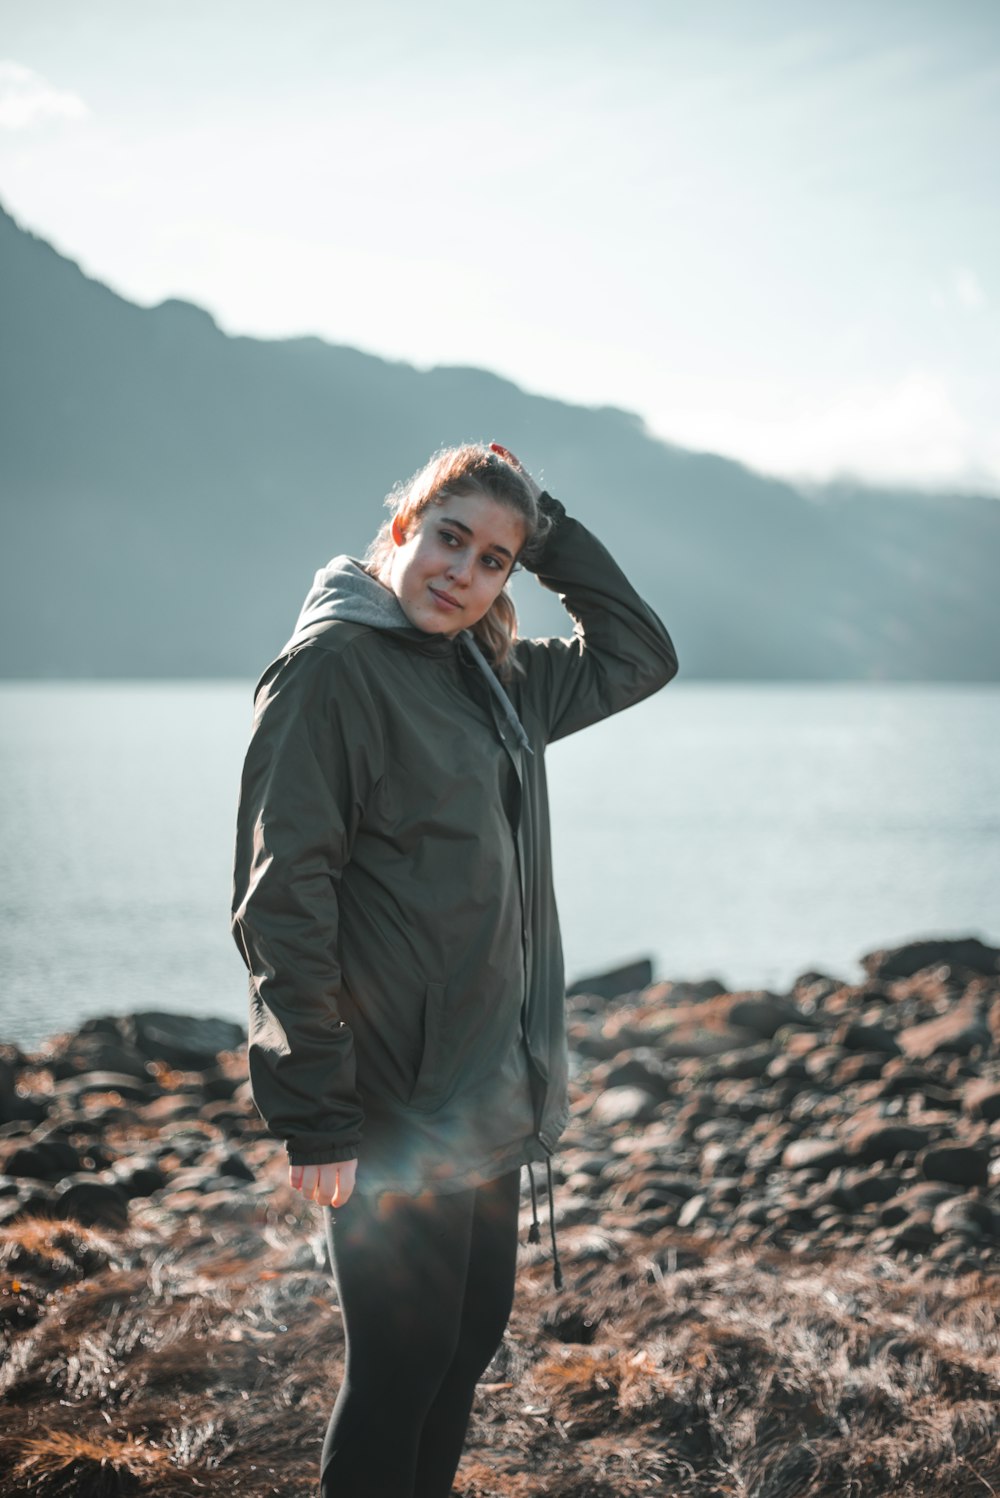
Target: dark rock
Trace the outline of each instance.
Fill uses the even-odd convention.
[[[907,1216],[917,1213],[932,1213],[944,1202],[960,1199],[957,1187],[924,1180],[912,1184],[901,1190],[891,1199],[891,1203],[902,1205]]]
[[[55,1187],[38,1181],[24,1179],[16,1181],[3,1176],[4,1188],[0,1196],[0,1227],[34,1215],[46,1216],[51,1214],[50,1205],[55,1195]]]
[[[667,1174],[646,1177],[646,1184],[663,1195],[685,1201],[700,1193],[703,1188],[700,1181],[696,1177]]]
[[[755,1079],[765,1074],[776,1055],[774,1046],[768,1042],[728,1052],[712,1060],[699,1070],[699,1082],[708,1082],[728,1080]]]
[[[757,1038],[751,1032],[726,1028],[710,1030],[702,1027],[694,1021],[679,1024],[661,1041],[660,1054],[666,1059],[690,1059],[715,1057],[737,1049],[743,1049],[755,1043]]]
[[[861,963],[870,977],[885,981],[910,977],[923,969],[943,965],[960,966],[988,976],[1000,973],[1000,950],[987,946],[975,937],[938,938],[915,941],[896,948],[879,950],[862,956]]]
[[[900,1047],[893,1033],[884,1026],[877,1023],[866,1024],[853,1021],[845,1021],[834,1031],[833,1041],[848,1050],[868,1053],[881,1052],[887,1055],[900,1055]]]
[[[552,1316],[542,1322],[542,1330],[544,1334],[564,1344],[590,1345],[594,1341],[602,1319],[600,1313],[585,1305],[572,1305],[562,1304]]]
[[[886,1062],[882,1072],[879,1096],[886,1098],[908,1095],[915,1092],[922,1092],[938,1083],[934,1071],[913,1064],[904,1057],[896,1057]]]
[[[789,996],[797,1007],[804,1012],[811,1014],[821,1007],[828,998],[844,986],[843,981],[818,972],[808,971],[798,976],[794,982]]]
[[[767,991],[752,991],[737,996],[729,1011],[729,1024],[734,1028],[746,1030],[763,1039],[770,1040],[786,1025],[806,1026],[811,1024],[809,1015],[788,1000]]]
[[[657,1188],[650,1188],[640,1193],[633,1204],[638,1212],[645,1213],[652,1211],[662,1212],[679,1211],[683,1198],[675,1197]]]
[[[588,1059],[600,1061],[609,1060],[617,1056],[621,1050],[621,1045],[617,1037],[605,1034],[601,1031],[587,1030],[583,1033],[578,1033],[577,1026],[570,1028],[570,1042],[574,1051],[579,1055]]]
[[[908,1057],[918,1060],[926,1059],[942,1052],[949,1052],[967,1056],[977,1049],[987,1052],[992,1041],[985,1018],[976,1002],[962,1001],[951,1011],[936,1018],[902,1030],[899,1035],[899,1045]]]
[[[56,1083],[53,1089],[53,1095],[56,1100],[71,1099],[76,1101],[91,1093],[114,1092],[127,1101],[146,1102],[160,1091],[157,1084],[147,1077],[144,1083],[131,1075],[117,1072],[92,1071],[74,1075]]]
[[[84,1022],[78,1031],[57,1041],[44,1057],[56,1080],[61,1081],[86,1072],[103,1071],[127,1075],[139,1080],[149,1080],[145,1057],[133,1046],[124,1041],[118,1028],[119,1022],[116,1017],[102,1017]]]
[[[1000,1119],[1000,1081],[993,1079],[982,1079],[968,1083],[962,1102],[963,1110],[974,1118],[980,1118],[991,1122]]]
[[[587,993],[611,1002],[624,995],[649,987],[653,981],[653,972],[651,960],[644,958],[620,967],[574,981],[567,990],[568,998]]]
[[[675,1079],[657,1053],[650,1048],[641,1048],[629,1053],[612,1065],[595,1073],[592,1080],[594,1084],[610,1089],[622,1087],[636,1087],[648,1093],[662,1102],[672,1094]]]
[[[863,1205],[884,1202],[889,1200],[905,1187],[905,1181],[898,1171],[881,1169],[876,1172],[856,1170],[846,1170],[840,1183],[844,1189],[852,1192]]]
[[[937,1245],[938,1237],[931,1222],[923,1216],[913,1216],[903,1224],[890,1238],[889,1246],[893,1252],[923,1252]]]
[[[151,1161],[130,1160],[118,1163],[112,1170],[114,1183],[118,1185],[129,1200],[141,1197],[147,1197],[162,1189],[167,1183],[166,1173]]]
[[[246,1035],[242,1026],[234,1022],[214,1017],[204,1017],[157,1011],[142,1011],[120,1018],[122,1034],[146,1059],[159,1060],[181,1069],[210,1067],[221,1053],[239,1049],[245,1043]]]
[[[74,1176],[65,1181],[54,1196],[53,1207],[58,1216],[76,1221],[85,1226],[125,1227],[128,1223],[128,1199],[121,1187],[110,1181],[101,1181],[84,1176]]]
[[[216,1125],[221,1129],[229,1133],[236,1132],[243,1134],[260,1132],[264,1131],[263,1121],[255,1115],[248,1115],[243,1105],[230,1101],[216,1101],[204,1105],[196,1111],[201,1118]]]
[[[240,1154],[234,1151],[225,1151],[213,1157],[212,1163],[218,1174],[228,1176],[237,1180],[252,1181],[256,1179],[256,1175]]]
[[[961,1095],[946,1088],[937,1086],[928,1086],[919,1093],[911,1095],[911,1108],[921,1102],[921,1111],[928,1112],[935,1110],[949,1114],[961,1112],[962,1106],[962,1099]]]
[[[3,1164],[4,1173],[14,1177],[26,1177],[37,1180],[55,1182],[69,1174],[79,1171],[81,1164],[80,1156],[77,1150],[67,1143],[54,1140],[47,1140],[16,1148],[9,1154]]]
[[[198,1117],[200,1110],[198,1099],[189,1094],[181,1094],[167,1093],[136,1109],[136,1119],[143,1123],[160,1126],[182,1120]]]
[[[886,1063],[886,1055],[861,1052],[855,1052],[844,1057],[833,1069],[831,1080],[836,1087],[844,1087],[867,1081],[880,1079]]]
[[[202,1075],[200,1081],[200,1091],[207,1102],[231,1101],[239,1084],[239,1079],[225,1072],[219,1067],[205,1071]]]
[[[886,1122],[882,1120],[870,1120],[859,1125],[852,1133],[848,1142],[849,1154],[867,1164],[876,1161],[891,1161],[899,1155],[924,1148],[932,1142],[930,1131],[910,1124]]]
[[[804,1081],[808,1080],[809,1074],[806,1067],[805,1059],[801,1055],[777,1054],[768,1065],[766,1075],[775,1080]]]
[[[928,1180],[947,1182],[969,1187],[987,1185],[989,1176],[990,1151],[988,1147],[969,1146],[958,1143],[945,1143],[922,1151],[916,1161],[918,1168]]]
[[[845,1058],[845,1053],[840,1046],[829,1044],[817,1047],[805,1056],[805,1063],[807,1074],[811,1081],[822,1083],[831,1080],[834,1070]]]
[[[0,1053],[0,1122],[5,1122],[16,1116],[9,1110],[17,1095],[16,1088],[18,1068],[12,1060]]]
[[[935,1232],[942,1236],[952,1233],[959,1233],[970,1238],[989,1237],[1000,1237],[1000,1214],[987,1203],[967,1196],[957,1196],[940,1202],[933,1212],[933,1225]]]
[[[48,1103],[45,1095],[24,1093],[15,1086],[0,1097],[0,1137],[12,1137],[17,1135],[19,1125],[24,1124],[31,1126],[45,1119],[48,1111]]]

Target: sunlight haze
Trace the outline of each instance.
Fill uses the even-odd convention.
[[[1000,493],[999,253],[1000,11],[993,3],[755,4],[620,3],[483,6],[294,0],[281,8],[258,3],[90,4],[4,2],[0,70],[0,201],[23,224],[122,294],[147,305],[175,296],[204,305],[227,332],[272,337],[309,333],[419,366],[474,364],[566,401],[634,409],[662,438],[800,479],[838,476]]]

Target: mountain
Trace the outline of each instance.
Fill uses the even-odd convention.
[[[383,517],[381,498],[441,444],[499,439],[608,542],[674,635],[684,678],[1000,680],[1000,503],[989,497],[895,493],[835,485],[807,495],[720,457],[683,450],[650,437],[637,416],[612,408],[588,409],[529,394],[482,369],[447,367],[425,372],[312,338],[269,341],[224,335],[202,309],[174,299],[144,310],[99,284],[0,209],[0,677],[255,676],[285,639],[314,570],[336,552],[360,553]],[[565,616],[529,578],[514,585],[526,633],[565,631]]]

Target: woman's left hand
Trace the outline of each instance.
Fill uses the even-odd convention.
[[[531,491],[533,498],[537,501],[543,491],[533,478],[524,468],[519,459],[503,446],[495,442],[490,444],[491,451],[495,452],[511,465],[521,476]]]
[[[343,1207],[353,1192],[357,1166],[357,1159],[347,1161],[303,1166],[289,1165],[289,1183],[292,1188],[300,1191],[303,1196],[323,1206]]]

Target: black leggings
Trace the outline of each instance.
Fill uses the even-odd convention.
[[[520,1171],[514,1171],[479,1188],[446,1195],[352,1197],[345,1207],[325,1212],[327,1238],[343,1320],[346,1349],[344,1377],[323,1443],[320,1498],[447,1498],[459,1462],[477,1382],[500,1343],[510,1313],[515,1279]]]

